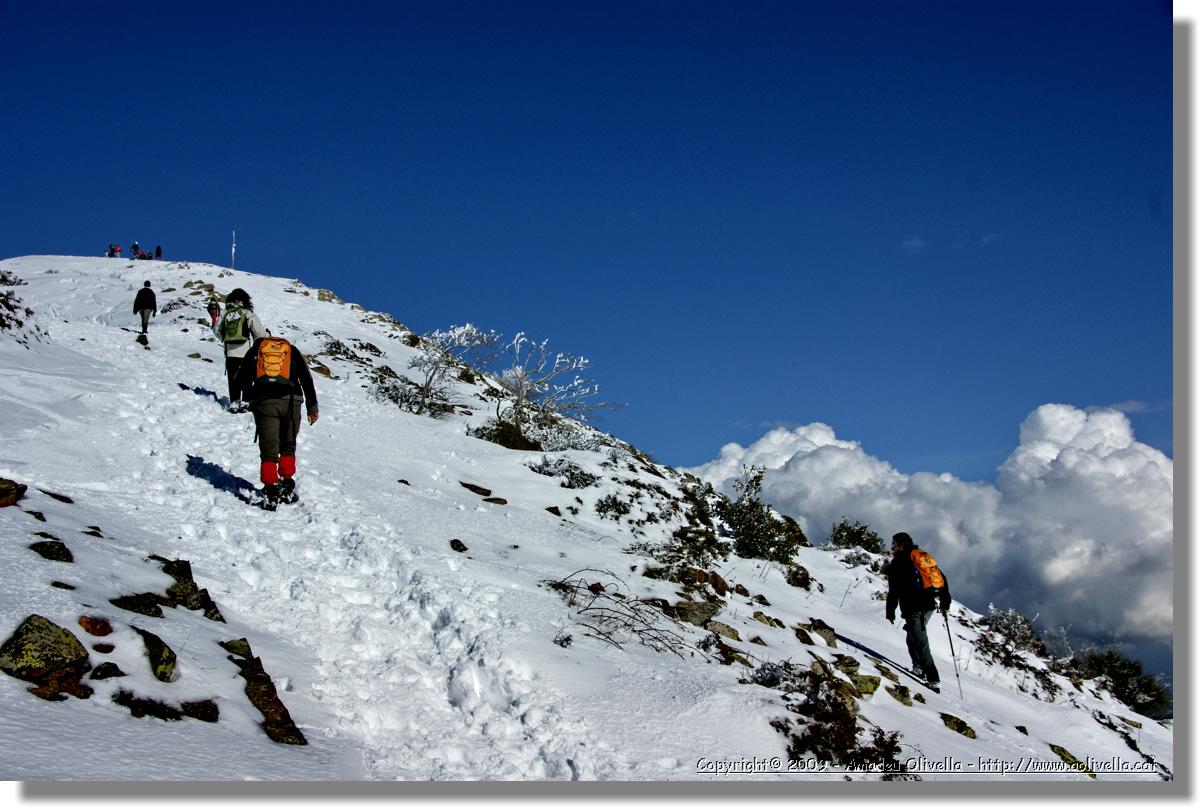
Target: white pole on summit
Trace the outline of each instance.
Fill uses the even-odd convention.
[[[236,229],[232,233],[231,263],[231,268],[236,268]]]

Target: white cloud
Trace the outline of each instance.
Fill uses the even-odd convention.
[[[744,465],[765,465],[764,498],[779,509],[799,519],[810,538],[819,543],[842,517],[869,522],[885,538],[903,529],[936,554],[950,577],[954,596],[981,611],[990,602],[1040,616],[1039,625],[1068,625],[1079,635],[1170,639],[1172,622],[1173,462],[1159,451],[1136,441],[1127,416],[1115,410],[1084,411],[1067,405],[1047,404],[1032,412],[1021,426],[1019,445],[999,469],[996,484],[968,483],[948,474],[905,474],[865,452],[859,443],[838,439],[830,426],[820,423],[770,431],[749,447],[727,444],[715,460],[691,471],[728,491]]]

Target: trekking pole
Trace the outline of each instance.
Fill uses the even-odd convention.
[[[960,694],[960,698],[964,698],[957,663],[957,659],[954,651],[952,638],[948,620],[948,616],[946,612],[943,612],[943,616],[945,623],[953,661],[958,687]]]

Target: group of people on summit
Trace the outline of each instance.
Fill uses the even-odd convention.
[[[162,246],[157,244],[152,253],[147,249],[143,250],[137,241],[133,241],[131,245],[128,255],[130,259],[154,260],[162,260]],[[110,243],[107,248],[105,255],[110,258],[120,258],[122,254],[122,248],[120,244]]]

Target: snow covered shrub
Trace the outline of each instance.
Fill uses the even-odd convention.
[[[588,472],[565,458],[558,458],[553,461],[544,456],[539,464],[531,464],[527,466],[531,471],[546,476],[562,478],[561,487],[569,489],[581,489],[593,486],[600,478]]]
[[[845,516],[841,521],[832,527],[828,544],[835,548],[850,548],[857,547],[871,553],[880,554],[885,553],[885,546],[882,538],[865,523],[856,521],[852,526]]]
[[[629,514],[632,509],[632,505],[619,498],[616,494],[608,494],[597,501],[595,505],[595,509],[598,515],[602,518],[610,518],[615,521],[619,521],[621,517]]]
[[[1117,648],[1110,646],[1103,648],[1087,648],[1082,655],[1061,662],[1055,666],[1059,672],[1077,682],[1094,679],[1117,699],[1137,712],[1158,720],[1172,715],[1172,695],[1159,676],[1144,675],[1141,662],[1126,655]]]
[[[796,521],[788,522],[777,518],[768,505],[761,501],[761,490],[765,468],[743,466],[743,477],[732,483],[738,494],[736,501],[724,498],[718,502],[717,514],[724,522],[734,539],[734,552],[745,558],[760,558],[782,564],[790,564],[798,548],[807,544],[807,540]]]
[[[1029,692],[1035,697],[1053,701],[1062,690],[1054,680],[1051,667],[1036,658],[1048,656],[1044,645],[1039,638],[1032,621],[1014,608],[1002,611],[989,603],[989,613],[980,621],[981,631],[975,642],[975,648],[981,657],[1019,674],[1021,678],[1017,682],[1017,687],[1024,692]]]
[[[525,451],[543,451],[543,446],[533,439],[526,436],[509,421],[490,419],[482,426],[471,430],[470,434],[475,437],[495,443],[509,449]]]
[[[852,767],[860,772],[878,772],[883,780],[916,779],[899,758],[901,751],[898,732],[889,733],[874,725],[870,730],[859,725],[857,701],[861,694],[853,684],[842,678],[826,663],[817,660],[810,669],[803,669],[789,661],[773,664],[772,669],[756,671],[758,682],[769,681],[784,692],[802,695],[803,701],[789,703],[788,710],[798,717],[778,718],[771,722],[773,727],[788,737],[788,759],[795,762],[813,760],[839,767]]]
[[[28,341],[26,336],[20,333],[26,330],[27,318],[31,318],[34,313],[32,309],[24,305],[12,290],[0,293],[0,331],[12,331],[17,333],[16,341],[28,348]],[[0,271],[0,286],[23,286],[25,282],[5,271]],[[32,339],[39,340],[44,333],[40,328],[32,326]]]
[[[710,484],[701,484],[697,482],[683,486],[683,512],[686,523],[675,530],[666,542],[656,545],[639,544],[629,548],[633,552],[644,552],[665,566],[653,576],[679,582],[687,570],[693,569],[706,570],[728,558],[731,547],[729,542],[721,541],[715,529],[710,499],[717,497]]]

